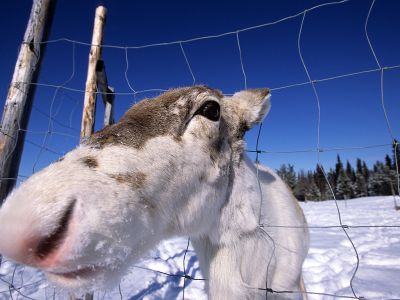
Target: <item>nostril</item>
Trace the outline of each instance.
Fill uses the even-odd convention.
[[[74,207],[76,202],[75,198],[68,206],[63,215],[60,219],[56,228],[50,233],[40,241],[36,247],[35,252],[36,256],[40,259],[44,259],[60,246],[66,235],[68,227],[69,222],[73,213]]]

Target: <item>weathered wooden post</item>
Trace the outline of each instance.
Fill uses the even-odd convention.
[[[115,99],[114,88],[112,87],[108,87],[107,99],[105,103],[104,123],[104,126],[107,126],[111,125],[115,123],[114,116],[114,103]]]
[[[94,24],[91,47],[89,54],[88,69],[87,78],[85,88],[85,93],[81,129],[80,140],[90,137],[94,131],[95,115],[96,103],[97,81],[96,70],[97,62],[101,59],[104,30],[106,20],[107,8],[100,6],[96,8]],[[84,297],[85,300],[93,300],[93,293],[87,293]],[[69,295],[71,299],[76,298],[72,295]]]
[[[40,42],[47,39],[50,29],[56,1],[54,0],[34,0],[33,3],[30,16],[13,74],[12,81],[9,88],[1,122],[0,135],[0,205],[15,185],[24,144],[26,130],[27,128],[35,92],[35,85],[29,84],[37,81],[46,44]]]
[[[93,133],[94,127],[95,116],[96,100],[96,86],[97,82],[96,69],[97,61],[101,59],[102,48],[104,29],[106,18],[107,11],[105,7],[99,6],[96,10],[92,40],[91,47],[89,55],[89,60],[88,69],[85,92],[83,112],[82,120],[81,133],[80,135],[81,139],[87,138]]]
[[[114,123],[114,101],[115,97],[114,93],[114,89],[108,85],[108,81],[106,73],[104,61],[98,59],[96,67],[97,85],[98,89],[101,93],[103,101],[105,107],[104,120],[104,126],[110,125]]]

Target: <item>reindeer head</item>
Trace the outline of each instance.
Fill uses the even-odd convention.
[[[91,138],[56,162],[31,177],[10,195],[0,211],[0,253],[20,262],[43,269],[51,281],[65,287],[85,287],[118,278],[122,275],[129,264],[139,258],[149,249],[165,238],[177,235],[186,235],[194,237],[205,236],[211,232],[216,223],[220,209],[229,198],[229,189],[234,179],[235,169],[240,163],[244,148],[243,136],[245,132],[264,117],[269,109],[269,91],[265,89],[250,90],[239,92],[230,97],[225,97],[218,91],[202,86],[171,90],[154,99],[142,101],[131,108],[118,123],[95,133]]]

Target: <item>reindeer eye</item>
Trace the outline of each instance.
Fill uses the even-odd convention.
[[[207,101],[196,111],[195,115],[199,114],[207,118],[212,121],[218,121],[220,117],[220,106],[217,102],[213,101]]]

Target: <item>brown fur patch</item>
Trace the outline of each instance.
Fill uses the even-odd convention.
[[[221,154],[221,152],[224,148],[225,143],[227,143],[229,132],[228,126],[223,118],[221,118],[220,121],[219,133],[217,139],[213,142],[209,151],[210,151],[210,158],[213,163],[217,162]]]
[[[249,129],[249,126],[244,122],[240,122],[240,123],[237,129],[236,136],[237,139],[243,139],[243,138],[245,134]]]
[[[129,185],[135,190],[139,189],[143,187],[146,181],[146,174],[141,172],[136,172],[132,173],[111,174],[109,176],[114,179],[119,183],[123,184],[127,184]]]
[[[93,135],[86,143],[93,146],[102,147],[106,145],[123,145],[133,147],[138,149],[142,148],[148,140],[158,136],[170,135],[178,142],[186,127],[186,123],[189,118],[190,114],[197,96],[201,93],[208,93],[213,96],[221,98],[222,94],[218,91],[209,88],[204,86],[195,86],[195,87],[176,89],[171,90],[151,100],[147,99],[140,102],[135,105],[128,110],[118,123],[107,127]],[[178,105],[177,100],[187,97],[183,105]]]
[[[96,158],[92,156],[85,156],[87,157],[83,157],[81,160],[87,167],[92,168],[97,168],[98,166],[98,162]]]

